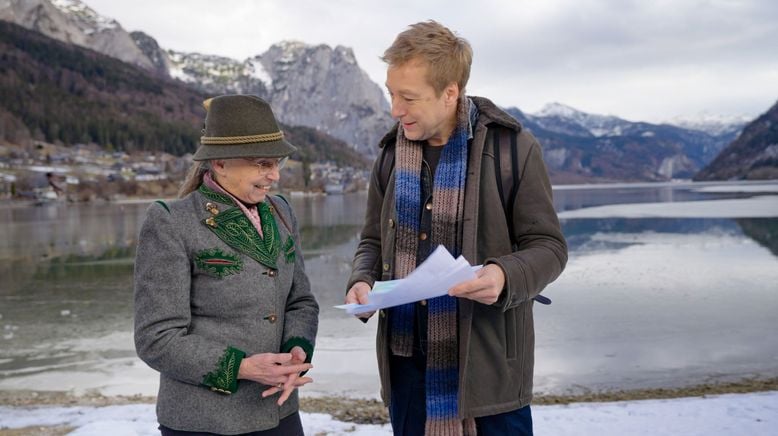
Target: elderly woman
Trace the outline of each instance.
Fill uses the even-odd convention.
[[[227,95],[207,100],[204,135],[194,158],[196,163],[183,185],[179,200],[151,204],[140,232],[135,269],[135,343],[139,357],[161,374],[156,411],[162,435],[206,434],[303,435],[298,409],[296,389],[312,380],[303,376],[310,364],[318,322],[318,308],[305,273],[296,218],[284,197],[268,195],[271,188],[279,178],[279,171],[295,148],[284,139],[269,105],[257,96]]]

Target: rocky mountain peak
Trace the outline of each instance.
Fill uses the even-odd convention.
[[[282,41],[272,45],[263,53],[241,61],[227,57],[167,50],[170,76],[191,84],[211,95],[230,93],[254,94],[269,100],[279,120],[287,124],[312,127],[343,140],[361,152],[371,156],[377,153],[376,144],[393,123],[389,114],[389,107],[380,87],[372,81],[359,66],[352,49],[342,46],[331,47],[325,44],[312,45],[297,41]]]
[[[138,47],[150,61],[155,72],[162,76],[168,76],[170,71],[171,65],[170,60],[166,52],[162,49],[154,38],[144,32],[138,31],[130,32],[130,36]]]
[[[740,131],[748,123],[754,118],[744,115],[740,115],[728,116],[706,112],[702,112],[691,116],[676,116],[666,121],[665,123],[688,129],[705,132],[717,136]]]
[[[695,180],[733,180],[744,179],[749,180],[772,179],[778,178],[778,101],[770,109],[744,127],[738,137],[731,143],[707,166],[695,176]]]
[[[128,33],[114,20],[100,15],[79,0],[0,0],[0,19],[8,21],[41,33],[51,38],[88,48],[149,70],[153,69],[152,63],[138,47]]]
[[[556,102],[552,102],[546,104],[542,107],[540,111],[535,114],[537,116],[551,116],[574,117],[579,116],[585,113],[572,107]]]
[[[117,21],[101,15],[79,0],[51,0],[51,3],[58,9],[71,17],[75,23],[77,23],[86,34],[90,34],[106,30],[112,30],[121,27]]]
[[[269,97],[274,108],[278,110],[283,121],[289,124],[311,126],[344,140],[372,157],[377,153],[376,144],[393,123],[389,113],[389,106],[380,87],[370,79],[359,66],[352,50],[343,46],[330,47],[324,44],[310,45],[294,41],[286,41],[273,45],[257,59],[273,79],[269,91]]]
[[[579,126],[593,136],[597,137],[608,136],[617,136],[623,134],[625,126],[630,123],[620,118],[612,116],[587,113],[569,106],[559,103],[553,102],[545,105],[538,113],[534,114],[535,121],[546,128],[553,130],[565,129],[559,133],[576,134],[575,126]]]

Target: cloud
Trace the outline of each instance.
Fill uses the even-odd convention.
[[[352,47],[359,63],[375,81],[383,84],[385,67],[378,58],[398,33],[414,22],[435,18],[471,42],[475,55],[469,91],[494,98],[500,104],[532,111],[551,101],[560,101],[591,112],[610,113],[634,119],[655,120],[699,112],[758,115],[778,99],[778,2],[767,0],[659,0],[650,2],[630,0],[544,0],[418,1],[374,2],[346,0],[319,2],[296,0],[224,0],[216,4],[208,0],[114,2],[110,0],[85,0],[99,12],[117,19],[129,30],[141,29],[156,38],[163,47],[243,58],[264,52],[273,43],[287,39]]]

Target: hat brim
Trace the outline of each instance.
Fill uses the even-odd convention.
[[[277,158],[285,157],[290,155],[297,151],[297,147],[283,139],[277,141],[256,143],[229,145],[200,145],[193,157],[193,160],[199,161],[219,159],[248,158],[260,157]]]

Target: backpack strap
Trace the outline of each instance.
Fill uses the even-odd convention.
[[[511,240],[511,244],[515,252],[517,244],[513,240],[514,231],[513,226],[513,206],[520,182],[520,168],[518,155],[517,138],[517,133],[510,129],[502,127],[493,129],[492,139],[495,167],[495,175],[497,179],[497,183],[498,191],[508,227]]]
[[[518,251],[518,244],[513,238],[514,232],[513,208],[521,180],[518,144],[519,133],[504,127],[498,127],[493,130],[492,139],[495,167],[495,174],[499,194],[508,227],[509,235],[513,251]],[[551,299],[542,295],[538,295],[533,298],[536,302],[546,305],[551,304]]]

